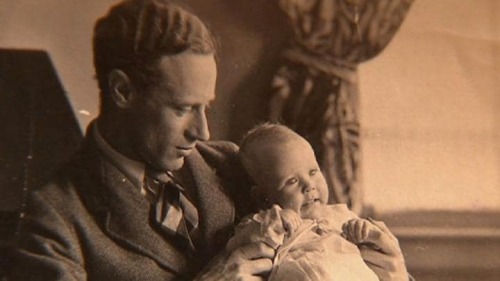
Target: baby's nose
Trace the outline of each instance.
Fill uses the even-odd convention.
[[[304,189],[304,193],[308,193],[312,192],[316,190],[315,186],[311,184],[306,184],[305,188]]]

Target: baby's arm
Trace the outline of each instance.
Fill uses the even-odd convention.
[[[288,233],[288,237],[290,236],[298,229],[302,222],[302,220],[298,214],[294,211],[289,209],[282,209],[280,213],[281,218],[284,228],[287,232]]]
[[[346,239],[351,242],[359,246],[360,245],[370,246],[376,250],[379,248],[371,241],[378,239],[382,233],[378,227],[368,220],[360,218],[355,218],[346,222],[342,227],[343,231],[341,235]]]
[[[260,240],[263,240],[259,234],[260,232],[260,224],[253,219],[253,215],[246,217],[242,219],[240,223],[235,227],[233,236],[230,238],[225,247],[228,252],[232,252],[236,249],[248,244],[252,243],[256,243]]]
[[[374,271],[381,281],[400,281],[415,280],[407,272],[403,255],[397,239],[383,222],[373,220],[353,219],[343,225],[343,231],[342,235],[348,240],[358,245],[360,249],[361,255],[366,264]]]
[[[226,246],[226,250],[232,250],[247,244],[262,242],[275,249],[276,249],[282,244],[286,234],[290,235],[294,231],[297,229],[301,222],[300,216],[291,210],[284,210],[277,205],[273,205],[270,209],[262,211],[256,214],[244,218],[241,223],[236,226],[234,235],[228,242]]]

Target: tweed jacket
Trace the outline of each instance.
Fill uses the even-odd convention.
[[[186,158],[185,164],[191,173],[200,217],[200,229],[202,245],[196,252],[189,252],[178,247],[177,243],[154,227],[150,219],[150,206],[148,202],[125,176],[101,154],[89,132],[82,149],[58,174],[52,181],[30,193],[20,226],[17,244],[12,253],[9,280],[189,280],[224,247],[236,218],[235,196],[246,197],[242,191],[244,181],[239,182],[232,170],[235,166],[236,145],[228,142],[211,142],[199,143],[191,155]]]

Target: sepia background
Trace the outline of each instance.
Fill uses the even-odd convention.
[[[499,280],[500,276],[500,11],[500,1],[494,0],[417,0],[394,38],[381,54],[359,66],[360,89],[359,108],[361,131],[361,174],[364,205],[370,215],[385,220],[399,238],[410,270],[420,280]],[[272,78],[278,66],[280,54],[290,37],[285,17],[274,0],[181,0],[175,1],[190,8],[207,23],[219,41],[217,98],[209,117],[213,139],[227,139],[237,142],[243,133],[254,124],[266,119]],[[95,19],[104,14],[115,1],[101,0],[86,1],[66,0],[0,0],[0,49],[40,49],[48,53],[82,132],[90,121],[98,114],[98,92],[93,70],[91,44],[92,30]],[[20,195],[13,194],[13,199],[2,202],[0,209],[15,209],[21,200]],[[5,193],[8,187],[0,187]]]

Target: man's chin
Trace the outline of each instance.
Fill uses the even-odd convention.
[[[183,166],[185,161],[183,156],[179,158],[164,163],[163,168],[166,171],[175,171],[181,169]]]

